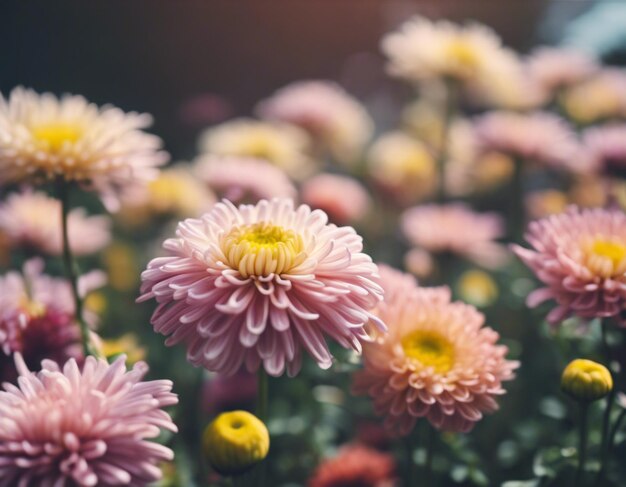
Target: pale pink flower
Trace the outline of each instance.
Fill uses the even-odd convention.
[[[6,236],[10,246],[14,248],[24,246],[51,255],[60,255],[62,251],[61,205],[59,201],[40,192],[27,191],[19,193],[12,193],[0,206],[0,232]],[[98,252],[108,244],[111,238],[110,231],[110,219],[106,216],[87,216],[84,208],[75,208],[68,213],[68,234],[71,250],[76,255],[85,255]]]
[[[530,76],[546,90],[553,91],[575,84],[584,80],[594,74],[599,68],[597,60],[592,56],[584,52],[568,48],[540,47],[532,52],[526,62],[527,68]]]
[[[581,156],[582,163],[590,170],[597,172],[622,176],[626,173],[626,124],[612,124],[586,129],[582,134],[582,138],[584,150]]]
[[[448,287],[432,288],[421,288],[397,271],[381,266],[380,270],[386,300],[375,310],[379,317],[388,324],[388,333],[365,345],[363,353],[364,368],[355,374],[353,387],[354,393],[368,395],[372,398],[376,413],[385,416],[385,426],[395,434],[406,435],[413,429],[418,418],[425,418],[437,429],[467,433],[486,413],[491,413],[498,409],[496,397],[505,393],[501,382],[513,379],[518,362],[506,360],[507,347],[497,344],[500,335],[492,329],[484,325],[484,316],[472,306],[459,302],[452,302]],[[394,292],[386,294],[390,287]]]
[[[497,151],[511,156],[524,162],[536,162],[558,168],[577,170],[576,163],[576,155],[579,145],[572,130],[563,119],[546,112],[537,112],[529,114],[496,111],[477,118],[475,122],[475,129],[479,144],[483,151]]]
[[[227,201],[219,203],[200,219],[188,219],[178,224],[177,237],[165,241],[164,247],[173,255],[152,260],[142,275],[142,301],[154,298],[159,304],[152,317],[155,330],[169,337],[165,344],[186,343],[187,358],[194,365],[225,374],[234,374],[245,364],[249,371],[257,370],[262,363],[268,374],[279,376],[286,370],[292,377],[300,370],[303,347],[323,369],[330,367],[333,361],[324,337],[328,336],[344,347],[360,351],[362,342],[371,339],[364,327],[373,316],[369,311],[382,297],[375,264],[362,251],[362,240],[351,227],[339,227],[329,224],[325,213],[302,205],[296,208],[291,199],[275,199],[237,207]]]
[[[328,149],[340,162],[350,162],[358,156],[373,132],[373,122],[361,103],[332,81],[299,81],[291,84],[277,91],[273,96],[259,104],[257,112],[264,118],[274,121],[296,125],[308,132],[315,143],[323,149]]]
[[[432,204],[414,207],[405,211],[401,218],[401,228],[408,241],[414,246],[432,253],[450,252],[468,259],[488,268],[494,268],[503,265],[508,258],[508,253],[504,247],[494,241],[504,235],[504,224],[502,218],[494,213],[475,213],[468,206],[458,203],[443,205],[436,205]]]
[[[295,198],[297,193],[296,188],[284,171],[278,167],[264,160],[244,157],[230,156],[219,156],[205,155],[199,157],[194,163],[196,175],[207,184],[209,188],[219,196],[236,203],[255,202],[260,199],[283,198]]]
[[[332,221],[338,224],[346,224],[362,220],[367,213],[372,203],[370,196],[364,187],[355,179],[345,176],[325,173],[315,176],[304,183],[301,189],[301,197],[303,202],[314,208],[318,208],[326,212]]]
[[[168,448],[153,441],[163,428],[175,432],[177,428],[163,408],[178,403],[177,397],[171,392],[172,382],[168,380],[142,381],[149,367],[141,361],[127,372],[123,355],[110,365],[103,359],[87,357],[81,370],[73,358],[62,366],[47,360],[42,362],[42,370],[36,373],[30,372],[18,353],[16,363],[20,376],[18,386],[4,383],[4,391],[0,392],[0,487],[29,486],[51,487],[73,485],[80,487],[145,486],[162,478],[158,463],[173,460],[173,452]]]
[[[618,210],[570,208],[565,213],[550,216],[531,223],[525,237],[533,248],[527,249],[515,244],[512,249],[534,273],[545,286],[532,292],[527,299],[528,306],[534,307],[547,300],[555,300],[557,305],[546,318],[554,326],[573,314],[587,319],[619,316],[626,307],[626,214]]]

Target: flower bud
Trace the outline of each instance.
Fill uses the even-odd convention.
[[[574,399],[585,402],[591,402],[605,397],[613,388],[613,380],[610,371],[604,366],[598,363],[584,359],[576,359],[569,364],[563,372],[561,380],[561,387],[563,391]]]
[[[203,452],[208,462],[217,472],[227,475],[236,475],[245,472],[264,459],[268,454],[270,442],[268,430],[263,422],[249,412],[243,411],[234,411],[221,414],[206,427],[203,437]]]

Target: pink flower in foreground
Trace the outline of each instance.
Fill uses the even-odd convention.
[[[326,212],[332,221],[339,224],[344,224],[358,221],[365,217],[371,204],[371,198],[365,189],[358,181],[346,176],[330,174],[320,174],[306,181],[301,188],[302,201],[314,208],[318,208]]]
[[[496,239],[502,237],[504,233],[504,225],[501,217],[494,213],[476,213],[464,204],[456,204],[438,205],[431,204],[411,208],[404,212],[401,219],[401,228],[404,234],[412,245],[432,253],[449,252],[463,257],[489,268],[494,268],[503,265],[508,258],[508,253],[502,245],[495,243]]]
[[[167,380],[141,382],[147,371],[147,364],[140,362],[127,372],[123,355],[110,365],[105,360],[87,356],[82,371],[72,358],[61,368],[55,362],[43,361],[40,373],[30,372],[18,354],[15,361],[21,377],[17,386],[4,383],[4,391],[0,392],[0,487],[25,486],[57,487],[71,485],[81,487],[104,487],[125,485],[144,486],[160,479],[162,475],[157,463],[173,459],[173,452],[168,448],[150,440],[157,437],[161,428],[176,432],[176,427],[167,413],[161,408],[177,404],[177,396],[171,393],[172,383]]]
[[[62,249],[61,206],[59,201],[40,192],[26,191],[9,195],[6,201],[0,204],[0,232],[7,236],[10,245],[14,248],[24,246],[52,255],[61,255]],[[70,211],[68,218],[68,229],[70,246],[74,255],[85,255],[97,252],[106,246],[111,239],[109,218],[105,216],[86,216],[84,208],[77,208]]]
[[[585,318],[618,316],[626,307],[626,214],[618,210],[592,209],[580,209],[571,206],[565,213],[548,217],[531,223],[525,237],[533,249],[514,245],[513,250],[546,286],[536,290],[528,296],[527,303],[531,308],[547,300],[556,300],[557,306],[546,316],[549,322],[556,325],[572,314]]]
[[[485,413],[492,413],[498,408],[496,397],[505,393],[501,383],[514,377],[513,370],[518,366],[518,362],[505,360],[508,348],[497,344],[499,334],[492,329],[484,326],[484,316],[472,306],[459,302],[452,302],[448,287],[430,288],[419,288],[414,281],[398,271],[381,266],[380,270],[386,299],[377,309],[376,313],[389,327],[387,335],[378,337],[376,341],[365,345],[363,354],[364,368],[355,374],[353,387],[354,393],[368,395],[372,398],[376,413],[385,416],[385,426],[396,434],[406,435],[413,429],[418,418],[425,418],[437,429],[467,433]],[[387,295],[388,288],[395,290]]]
[[[303,347],[323,369],[330,367],[333,361],[324,337],[328,336],[344,347],[360,351],[362,342],[370,339],[364,327],[372,317],[383,330],[385,326],[368,311],[382,299],[382,290],[378,284],[377,267],[362,251],[362,240],[351,227],[339,227],[327,223],[327,214],[304,205],[295,208],[292,199],[276,199],[237,207],[227,201],[219,203],[200,219],[188,219],[178,224],[177,237],[165,241],[164,246],[173,256],[152,259],[143,275],[141,302],[154,297],[159,304],[152,317],[152,323],[156,331],[170,336],[165,344],[186,343],[187,358],[194,365],[225,374],[235,374],[244,363],[250,372],[258,369],[261,363],[269,374],[279,376],[286,370],[292,377],[300,370]]]

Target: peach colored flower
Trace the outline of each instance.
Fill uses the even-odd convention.
[[[356,180],[346,176],[324,173],[307,180],[301,187],[301,200],[313,208],[319,208],[327,213],[331,221],[338,224],[348,224],[362,220],[368,212],[372,203],[370,196],[364,187]]]

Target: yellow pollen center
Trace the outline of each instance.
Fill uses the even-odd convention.
[[[591,242],[586,248],[586,264],[591,271],[605,278],[608,278],[626,272],[626,244],[615,240],[603,239],[599,239]]]
[[[260,136],[253,137],[248,140],[243,150],[246,156],[272,161],[276,158],[276,150],[272,142],[266,137]]]
[[[479,59],[477,55],[476,50],[472,44],[461,38],[458,38],[451,41],[446,47],[446,54],[456,64],[465,69],[471,69],[477,67]]]
[[[306,258],[303,252],[304,246],[301,236],[290,230],[265,222],[261,222],[234,228],[224,239],[222,249],[229,265],[233,268],[238,270],[244,279],[251,276],[267,276],[272,273],[281,274],[300,264]]]
[[[30,318],[38,318],[44,315],[46,310],[45,306],[43,304],[24,298],[21,303],[21,307]]]
[[[425,367],[432,367],[436,372],[441,374],[449,371],[454,364],[454,349],[452,344],[444,337],[437,332],[427,331],[416,331],[405,336],[401,341],[402,348],[406,357],[417,361]]]
[[[79,127],[73,124],[61,123],[50,123],[52,124],[41,125],[32,129],[32,135],[39,141],[46,143],[49,149],[53,151],[57,151],[61,149],[65,143],[75,143],[83,136],[83,130]]]

